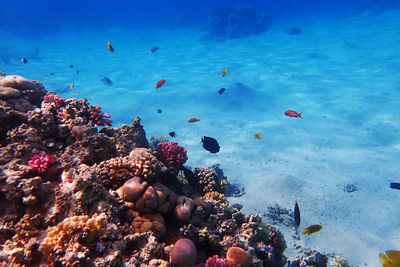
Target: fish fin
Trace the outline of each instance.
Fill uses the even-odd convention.
[[[387,264],[388,262],[389,264],[389,260],[385,253],[381,252],[383,253],[380,253],[380,263],[383,265]]]
[[[302,119],[304,118],[300,115],[304,112],[300,112],[299,114],[298,112],[298,117],[302,118]]]

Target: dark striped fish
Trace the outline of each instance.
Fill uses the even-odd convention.
[[[296,228],[300,226],[301,220],[299,205],[298,206],[297,198],[296,200],[294,210],[294,215],[293,213],[294,219],[294,220]]]

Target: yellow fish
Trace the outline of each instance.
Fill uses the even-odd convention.
[[[224,68],[221,74],[222,78],[223,77],[227,74],[228,70],[226,67],[225,70]]]
[[[380,253],[380,260],[383,267],[400,267],[400,251],[390,250],[389,250],[384,253]]]
[[[312,225],[304,229],[305,230],[301,233],[304,235],[310,235],[314,233],[319,232],[323,227],[322,225],[316,224],[317,225]]]
[[[262,139],[263,138],[262,134],[256,133],[258,134],[254,134],[254,138],[257,139]]]
[[[114,52],[114,49],[110,43],[111,42],[107,42],[107,47],[110,52]]]

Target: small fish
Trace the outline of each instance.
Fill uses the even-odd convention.
[[[158,108],[157,113],[162,113],[162,111],[163,110],[159,109]]]
[[[80,94],[79,92],[74,95],[78,96],[80,95]]]
[[[322,225],[316,224],[317,225],[312,225],[304,229],[305,230],[301,233],[304,235],[310,235],[314,233],[319,232],[323,227]]]
[[[222,78],[223,77],[227,74],[228,70],[226,67],[225,70],[224,68],[221,74]]]
[[[72,91],[73,89],[74,91],[74,83],[72,83],[70,87]]]
[[[226,89],[224,88],[220,88],[222,89],[218,90],[219,96],[220,94],[221,96],[222,92],[223,94]]]
[[[187,121],[190,123],[192,123],[200,121],[200,119],[195,118],[191,118]]]
[[[111,42],[107,42],[107,47],[110,52],[114,52],[114,49],[110,43]]]
[[[159,49],[159,47],[157,46],[155,46],[151,48],[151,53],[153,53]]]
[[[396,189],[400,190],[400,183],[390,183],[390,188],[395,189]]]
[[[29,61],[25,58],[23,58],[22,57],[21,62],[25,64],[26,63]]]
[[[384,267],[399,267],[400,265],[400,251],[390,250],[389,250],[384,253],[380,253],[380,261],[383,266]]]
[[[290,110],[288,110],[283,114],[290,117],[298,117],[303,119],[301,115],[302,113],[303,112],[297,113],[296,111]]]
[[[262,134],[256,133],[258,134],[254,134],[254,138],[257,139],[262,139],[263,138]]]
[[[203,136],[203,137],[201,141],[203,144],[203,148],[210,152],[211,153],[215,153],[219,152],[220,148],[219,144],[218,144],[217,140],[211,137],[209,137]]]
[[[169,135],[172,137],[177,137],[177,134],[174,132],[169,132]]]
[[[51,73],[48,75],[52,76],[55,76],[55,73]]]
[[[109,86],[112,86],[112,80],[107,77],[104,77],[100,79],[100,81]]]
[[[296,228],[300,226],[301,220],[299,205],[298,206],[297,198],[295,202],[294,212],[293,214],[294,220],[296,227]]]
[[[74,68],[74,64],[73,66],[72,64],[68,67],[73,68]]]
[[[81,71],[77,70],[76,73],[79,74],[80,72]]]
[[[166,80],[164,79],[162,79],[158,81],[155,88],[157,91],[158,89],[159,88],[165,84]]]

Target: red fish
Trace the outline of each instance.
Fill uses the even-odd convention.
[[[155,88],[157,89],[164,85],[166,81],[165,79],[160,79],[162,80],[159,80]]]
[[[302,113],[303,112],[298,113],[295,111],[291,110],[287,110],[284,114],[287,116],[292,117],[298,117],[303,119],[301,115]]]
[[[197,122],[201,120],[196,118],[195,118],[191,118],[187,121],[190,123]]]

